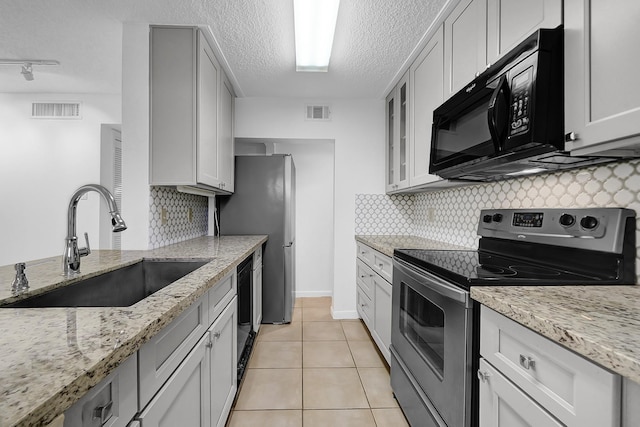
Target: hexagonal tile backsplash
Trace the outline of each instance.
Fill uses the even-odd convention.
[[[182,193],[170,187],[151,187],[150,202],[149,248],[153,249],[204,235],[208,233],[208,197]],[[162,220],[162,208],[166,209],[166,221]],[[189,217],[189,210],[191,210],[191,221]]]
[[[410,234],[473,248],[478,248],[477,223],[481,209],[504,208],[528,208],[545,207],[549,208],[572,207],[625,207],[640,212],[640,160],[632,160],[587,168],[476,185],[418,194],[397,196],[375,195],[356,195],[355,234]],[[640,245],[640,233],[636,231],[636,240]],[[640,259],[637,263],[637,270],[640,271]],[[640,219],[637,226],[640,230]],[[640,257],[639,249],[636,256]]]

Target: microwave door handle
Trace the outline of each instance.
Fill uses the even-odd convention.
[[[506,132],[505,131],[506,123],[499,123],[500,108],[503,108],[499,99],[501,96],[508,100],[508,95],[509,89],[506,75],[502,75],[496,87],[493,92],[489,102],[488,115],[488,124],[490,133],[496,152],[499,153],[503,151],[503,143]],[[508,108],[508,101],[503,104]]]

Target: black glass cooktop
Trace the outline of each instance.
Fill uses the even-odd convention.
[[[617,272],[611,271],[600,271],[596,273],[589,273],[573,271],[563,268],[533,263],[526,260],[508,257],[480,251],[436,250],[396,249],[393,255],[411,264],[451,281],[464,288],[479,285],[539,285],[570,284],[602,284],[616,279]]]

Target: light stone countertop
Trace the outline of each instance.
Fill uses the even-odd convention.
[[[640,285],[627,285],[625,286],[531,286],[471,287],[471,297],[486,306],[558,343],[592,361],[620,375],[640,383]]]
[[[420,237],[408,235],[356,235],[355,240],[363,243],[392,258],[394,249],[420,249],[443,250],[473,250],[472,248],[464,247]]]
[[[267,240],[267,236],[241,236],[203,237],[149,251],[96,251],[82,260],[80,277],[66,281],[62,275],[61,256],[27,263],[26,271],[31,295],[138,262],[143,259],[212,259],[209,263],[130,307],[42,308],[38,309],[0,308],[0,427],[45,425],[62,413],[188,307]],[[0,267],[0,304],[20,299],[11,295],[10,286],[16,272],[11,265]]]

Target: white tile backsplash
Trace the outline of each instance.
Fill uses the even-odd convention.
[[[545,207],[550,208],[573,207],[625,207],[640,212],[640,159],[586,168],[456,188],[432,192],[398,196],[356,194],[355,234],[409,234],[473,248],[477,247],[477,223],[481,209],[502,208],[528,208]],[[398,206],[401,201],[412,208],[406,210],[389,208]],[[640,244],[640,233],[636,230],[636,242]],[[640,260],[635,268],[640,271]],[[640,251],[637,246],[637,253],[640,258]],[[640,230],[640,219],[637,226]]]
[[[206,235],[208,231],[208,197],[182,193],[171,187],[151,187],[150,200],[149,249],[153,249],[197,237]],[[166,208],[166,223],[162,221],[162,208]],[[189,209],[192,213],[191,220],[189,218]]]

